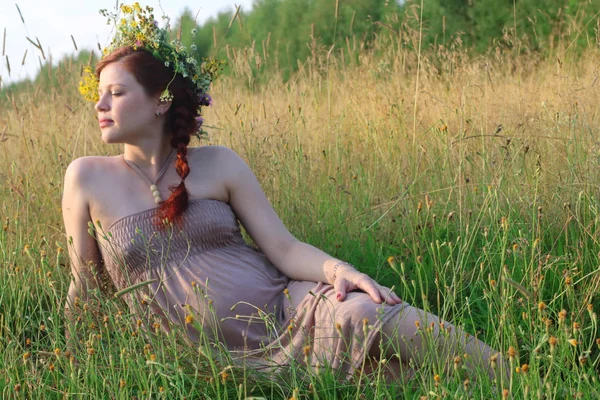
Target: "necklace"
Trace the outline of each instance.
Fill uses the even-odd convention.
[[[146,174],[133,162],[128,160],[123,157],[123,159],[127,164],[130,167],[143,179],[149,184],[149,188],[154,198],[154,201],[157,205],[162,202],[161,194],[158,188],[157,184],[166,171],[169,165],[169,161],[173,153],[173,149],[172,149],[163,163],[163,164],[154,181],[154,182],[150,180]]]

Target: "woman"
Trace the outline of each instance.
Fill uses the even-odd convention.
[[[177,43],[166,44],[167,34],[154,23],[150,9],[143,10],[137,5],[120,9],[125,14],[116,37],[95,70],[98,83],[96,109],[103,142],[124,144],[124,154],[112,157],[82,157],[69,165],[65,178],[63,213],[66,233],[69,238],[73,277],[66,306],[67,316],[72,319],[74,303],[96,287],[95,272],[103,266],[119,290],[135,287],[126,297],[131,310],[145,323],[168,330],[175,326],[185,326],[191,339],[198,340],[198,327],[213,340],[220,340],[230,350],[259,356],[271,363],[286,363],[289,358],[325,363],[350,375],[365,359],[383,356],[396,371],[411,358],[418,362],[432,345],[446,361],[458,354],[468,353],[468,363],[486,369],[493,377],[493,351],[485,344],[429,314],[403,303],[393,292],[342,261],[294,238],[276,215],[248,166],[231,149],[215,146],[187,148],[190,138],[201,124],[199,110],[211,102],[206,90],[214,74],[214,66],[198,66]],[[238,220],[260,248],[258,252],[243,242]],[[88,233],[88,222],[97,221],[93,235]],[[432,327],[430,337],[418,328]],[[140,40],[139,32],[147,33],[147,41]],[[81,91],[90,94],[89,85],[84,84]],[[436,340],[427,344],[427,336]]]

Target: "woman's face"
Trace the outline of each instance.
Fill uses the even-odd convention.
[[[99,76],[99,100],[95,106],[102,135],[102,139],[107,143],[134,143],[137,139],[146,138],[160,126],[156,113],[159,105],[158,97],[155,99],[147,95],[143,87],[138,83],[133,74],[126,70],[120,62],[114,62],[105,66]]]

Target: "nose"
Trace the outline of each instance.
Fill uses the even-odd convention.
[[[104,111],[108,111],[109,109],[109,105],[107,101],[105,96],[100,96],[99,100],[98,101],[95,105],[95,108],[97,112]]]

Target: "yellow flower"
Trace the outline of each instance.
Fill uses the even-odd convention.
[[[194,319],[193,315],[189,314],[191,315],[187,315],[185,319],[185,323],[187,324],[191,324],[194,320]]]
[[[133,12],[133,11],[132,7],[128,5],[122,4],[121,7],[121,11],[125,14],[132,14]]]
[[[575,339],[569,339],[568,341],[571,345],[575,347],[576,346],[578,345],[578,341]]]

